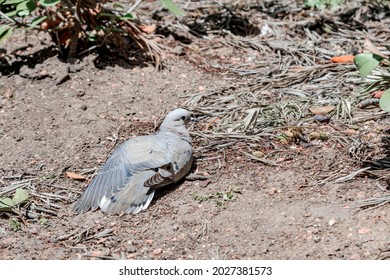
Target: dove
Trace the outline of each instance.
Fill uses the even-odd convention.
[[[185,176],[191,169],[193,158],[193,151],[191,143],[191,138],[186,126],[191,121],[198,121],[191,116],[191,112],[179,107],[167,114],[156,134],[135,137],[124,142],[112,153],[95,177],[73,207],[73,211],[77,213],[84,213],[90,210],[94,211],[99,208],[107,214],[136,214],[148,208],[153,198],[156,189],[176,182]]]

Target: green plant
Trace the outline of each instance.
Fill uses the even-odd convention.
[[[117,3],[112,3],[108,0],[0,0],[0,44],[6,41],[17,29],[36,30],[48,32],[59,47],[60,51],[64,57],[72,58],[98,47],[105,46],[117,49],[120,53],[125,54],[128,48],[132,47],[131,42],[135,42],[137,46],[155,59],[158,64],[161,50],[158,45],[145,30],[139,20],[135,19],[132,13],[136,5],[127,10]],[[161,0],[162,4],[178,17],[183,16],[184,12],[170,0]]]
[[[12,198],[8,197],[1,197],[0,200],[0,213],[3,212],[16,212],[17,207],[21,204],[27,201],[29,196],[27,191],[25,189],[19,188],[17,188],[14,195]]]
[[[217,207],[224,208],[222,209],[226,208],[226,206],[227,202],[232,201],[236,199],[236,194],[241,193],[241,191],[239,187],[233,187],[228,190],[229,191],[224,191],[206,194],[206,195],[193,194],[193,196],[194,200],[200,203],[201,203],[208,200],[213,200]]]
[[[21,205],[26,203],[29,197],[28,193],[25,189],[21,188],[17,188],[19,189],[16,189],[14,194],[12,198],[10,197],[0,197],[0,214],[4,213],[9,218],[8,221],[9,226],[13,231],[17,231],[21,229],[21,225],[20,220],[24,221],[21,213],[20,208]]]
[[[306,0],[305,3],[306,6],[311,8],[315,8],[321,10],[325,9],[326,7],[330,7],[330,9],[334,9],[340,6],[344,1],[345,0]]]
[[[370,41],[366,40],[365,44],[366,48],[370,50],[370,52],[362,53],[355,56],[354,61],[357,68],[361,77],[366,79],[368,81],[368,85],[365,87],[364,92],[372,92],[380,90],[384,90],[384,91],[380,98],[379,104],[382,109],[386,111],[390,112],[390,74],[389,70],[390,64],[389,57],[383,53],[378,50]],[[390,50],[390,46],[386,46],[387,49]]]

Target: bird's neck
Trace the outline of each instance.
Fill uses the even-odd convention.
[[[160,128],[160,132],[167,133],[171,133],[179,137],[183,140],[188,142],[191,143],[191,138],[189,133],[187,129],[183,126],[175,126],[171,127],[161,126]]]

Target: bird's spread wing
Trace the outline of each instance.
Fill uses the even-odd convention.
[[[158,145],[155,145],[155,135],[152,136],[139,137],[130,140],[121,145],[118,149],[114,151],[95,178],[75,205],[73,209],[78,213],[82,213],[91,209],[95,210],[106,202],[101,199],[106,200],[118,198],[118,194],[125,188],[130,189],[128,195],[135,197],[136,203],[145,203],[144,199],[152,199],[154,191],[149,192],[149,188],[144,186],[144,182],[159,172],[159,168],[169,165],[169,160],[166,155],[166,151]]]

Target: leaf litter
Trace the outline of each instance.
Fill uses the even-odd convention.
[[[223,73],[230,79],[231,85],[222,89],[211,89],[184,97],[183,103],[197,114],[205,125],[194,128],[192,134],[197,142],[199,151],[215,151],[241,143],[244,147],[242,152],[247,158],[277,167],[277,161],[258,157],[253,154],[260,148],[261,152],[278,149],[280,139],[289,139],[283,131],[298,128],[306,134],[314,135],[311,139],[319,139],[343,146],[350,154],[353,161],[360,162],[368,158],[373,159],[384,152],[379,145],[374,149],[366,148],[371,144],[361,136],[368,132],[367,123],[378,122],[388,117],[390,113],[380,110],[378,97],[372,98],[370,92],[381,89],[387,82],[388,73],[378,70],[366,75],[372,82],[369,88],[365,85],[354,62],[355,54],[368,49],[381,57],[388,57],[388,51],[375,47],[390,39],[384,36],[385,23],[375,25],[372,21],[362,29],[350,28],[361,23],[358,12],[348,20],[340,18],[350,7],[344,5],[338,13],[317,15],[313,16],[293,4],[280,1],[278,5],[284,5],[286,16],[269,15],[260,23],[258,18],[251,18],[249,13],[251,9],[271,11],[277,7],[267,2],[268,7],[252,4],[242,4],[241,8],[221,5],[213,15],[206,16],[202,14],[207,8],[198,7],[199,17],[190,19],[189,28],[205,38],[203,50],[231,47],[244,57],[240,60],[234,60],[231,64],[226,58],[202,61],[207,71]],[[241,27],[262,26],[255,35],[251,28],[239,35],[220,18],[218,30],[212,17],[220,17],[229,13],[235,15],[235,20],[241,19]],[[339,182],[352,179],[370,169],[361,167],[344,175],[341,171],[332,174],[320,183],[330,179]],[[387,195],[384,199],[374,198],[361,202],[361,206],[377,204],[382,205],[387,203]],[[306,141],[300,141],[303,147],[310,146]],[[203,29],[199,31],[200,25],[195,22],[202,23]],[[350,130],[360,132],[350,134]],[[318,134],[326,137],[313,137]],[[209,45],[209,40],[213,40],[213,44]],[[321,123],[330,124],[324,127]],[[371,8],[376,4],[369,4]]]

